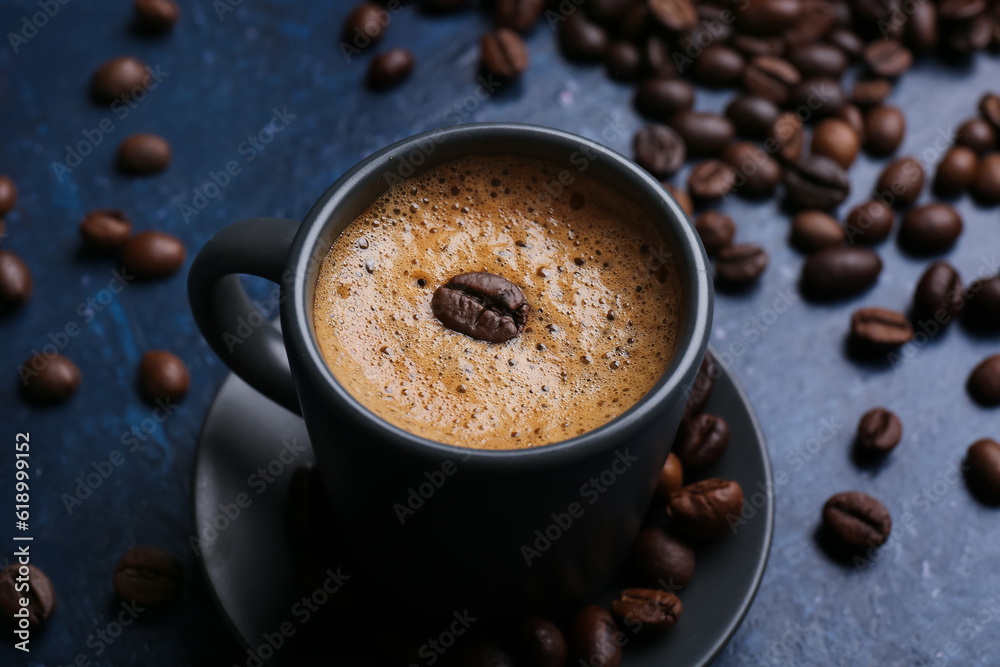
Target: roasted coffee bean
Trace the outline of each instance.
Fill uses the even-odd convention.
[[[724,197],[731,191],[735,181],[735,176],[731,167],[723,161],[713,159],[696,164],[691,170],[688,180],[688,190],[695,202],[709,202]]]
[[[807,292],[811,297],[819,299],[839,299],[857,294],[871,287],[877,280],[882,268],[882,262],[878,255],[869,249],[853,247],[835,247],[822,250],[809,257],[803,266],[801,278],[803,291]]]
[[[832,159],[845,169],[849,168],[856,158],[860,148],[860,139],[851,126],[845,121],[834,118],[827,118],[819,123],[813,131],[811,152]]]
[[[978,105],[978,109],[982,117],[989,122],[996,132],[1000,132],[1000,94],[992,92],[988,92],[983,95],[980,100]]]
[[[980,159],[977,168],[976,175],[970,187],[971,194],[979,203],[992,206],[1000,203],[1000,153],[992,153]]]
[[[122,56],[110,60],[101,65],[94,73],[91,80],[91,92],[97,101],[108,104],[118,101],[125,101],[145,90],[149,84],[150,76],[147,66],[141,61],[135,58],[127,56]]]
[[[1000,332],[1000,275],[981,279],[977,279],[970,284],[965,295],[965,321],[975,329],[987,332]]]
[[[908,319],[904,314],[887,309],[875,307],[866,307],[853,312],[851,320],[851,333],[857,343],[867,348],[885,349],[898,347],[913,340],[913,329]]]
[[[877,181],[875,189],[876,196],[894,207],[904,207],[913,204],[919,196],[923,188],[925,180],[925,172],[920,160],[914,157],[903,157],[895,160],[885,167]]]
[[[523,41],[515,31],[504,28],[500,28],[483,36],[480,41],[481,59],[484,69],[498,78],[507,80],[515,78],[523,73],[527,69],[529,62],[528,50]]]
[[[55,403],[67,400],[77,389],[81,382],[82,374],[78,366],[65,356],[58,354],[52,355],[36,354],[23,363],[22,376],[24,380],[23,392],[26,398],[37,403]]]
[[[988,503],[995,504],[1000,503],[1000,443],[990,439],[981,439],[972,444],[968,449],[966,458],[967,470],[966,474],[971,486],[978,496]]]
[[[750,197],[770,196],[781,179],[781,168],[778,162],[761,149],[749,142],[737,142],[731,144],[723,151],[722,159],[732,167],[734,172],[734,181],[733,188],[738,194]]]
[[[701,2],[695,2],[696,9],[699,19],[699,28],[689,33],[682,35],[678,43],[686,52],[692,46],[691,53],[698,53],[698,44],[706,44],[705,29],[709,27],[709,31],[714,38],[714,44],[728,44],[735,33],[733,22],[733,12],[721,5]]]
[[[684,469],[694,472],[701,472],[711,467],[721,458],[729,444],[730,434],[728,425],[722,417],[703,413],[690,420],[683,422],[674,443],[673,450],[680,459]]]
[[[794,0],[749,0],[739,6],[739,11],[734,11],[737,24],[743,31],[755,35],[777,35],[794,25],[801,15],[801,3]]]
[[[711,352],[706,352],[691,388],[683,415],[685,421],[702,412],[714,387],[714,381],[721,373],[717,363]]]
[[[686,146],[679,134],[666,125],[653,124],[644,126],[636,134],[633,140],[633,146],[636,162],[652,174],[660,178],[672,176],[683,166],[686,156]]]
[[[539,617],[531,617],[526,619],[519,625],[517,633],[517,642],[528,667],[564,667],[567,659],[568,649],[566,641],[562,633],[556,625],[547,619]]]
[[[181,359],[172,353],[161,350],[153,350],[146,353],[140,361],[138,382],[140,391],[144,398],[151,402],[162,400],[173,402],[179,402],[187,392],[190,386],[190,377],[187,367]]]
[[[545,0],[497,0],[495,18],[499,26],[523,32],[532,26],[540,17],[545,5]]]
[[[720,250],[716,259],[716,282],[722,287],[741,287],[754,281],[762,274],[767,267],[769,259],[765,248],[752,244],[740,244],[728,246]]]
[[[618,599],[612,602],[611,607],[613,614],[627,627],[634,632],[646,636],[660,636],[675,626],[683,611],[681,600],[671,592],[660,589],[631,588],[623,591]]]
[[[708,254],[713,256],[724,247],[731,244],[736,232],[735,224],[730,216],[717,211],[707,211],[698,216],[695,224],[695,228]]]
[[[372,60],[368,70],[367,79],[369,85],[374,88],[381,89],[392,87],[406,79],[411,73],[415,63],[414,53],[402,48],[395,48],[378,55]]]
[[[609,46],[606,56],[606,62],[608,74],[612,78],[625,81],[634,79],[639,75],[642,65],[642,55],[638,48],[630,42],[624,41],[616,41]]]
[[[900,442],[902,435],[902,423],[894,413],[883,407],[876,407],[865,413],[860,420],[857,429],[857,443],[862,450],[871,453],[884,454],[895,448]]]
[[[693,106],[696,92],[688,82],[674,78],[654,77],[641,82],[637,88],[635,102],[637,109],[642,113],[659,118],[668,118],[677,113],[690,110]]]
[[[119,169],[128,174],[145,175],[160,172],[168,166],[171,160],[171,151],[169,143],[163,138],[154,134],[140,133],[131,135],[120,144],[117,155]]]
[[[122,258],[126,271],[141,279],[151,279],[165,277],[174,273],[183,265],[186,257],[186,250],[182,242],[174,236],[158,231],[145,231],[132,236],[123,247]]]
[[[170,30],[177,22],[180,12],[177,4],[172,0],[134,0],[133,5],[136,21],[136,25],[141,31],[151,33],[161,33]]]
[[[355,7],[345,20],[343,28],[342,39],[348,44],[358,49],[364,49],[380,41],[389,25],[391,18],[386,10],[372,2],[364,2]]]
[[[591,19],[603,25],[612,27],[619,23],[628,11],[633,5],[638,4],[635,0],[589,0],[585,7]]]
[[[568,58],[578,60],[600,60],[604,58],[609,42],[607,34],[602,28],[591,22],[585,17],[583,12],[573,11],[564,21],[560,30],[560,44],[563,52]]]
[[[784,176],[786,198],[793,207],[800,209],[817,209],[826,210],[833,209],[844,201],[850,193],[850,180],[845,170],[838,164],[829,158],[819,155],[810,155],[787,166]]]
[[[668,183],[664,182],[662,184],[667,191],[677,202],[689,217],[693,214],[694,207],[690,197],[686,191],[675,187]]]
[[[982,155],[996,149],[996,132],[988,122],[979,118],[971,118],[960,125],[955,136],[955,144],[970,148],[978,155]]]
[[[751,59],[744,70],[742,79],[744,88],[750,93],[768,100],[778,105],[786,104],[790,98],[792,88],[798,85],[801,81],[801,75],[788,61],[772,56],[758,56]]]
[[[919,54],[929,52],[935,49],[938,45],[939,37],[937,18],[937,8],[935,4],[928,2],[918,4],[913,6],[904,28],[904,43],[913,51]]]
[[[113,209],[100,209],[88,212],[79,226],[79,231],[86,245],[92,249],[104,251],[117,249],[122,247],[128,239],[131,233],[131,221],[122,211]]]
[[[957,315],[963,304],[963,287],[960,275],[951,265],[943,261],[939,261],[931,264],[923,274],[916,287],[914,298],[914,313],[918,318],[935,319],[941,324],[946,324]]]
[[[807,78],[791,88],[788,105],[798,109],[807,108],[811,113],[811,117],[818,120],[820,119],[834,117],[847,102],[846,95],[838,80],[827,78]]]
[[[691,539],[701,540],[719,537],[730,531],[729,517],[740,516],[743,505],[743,491],[737,482],[715,478],[711,478],[684,487],[670,496],[667,502],[666,512],[672,529]]]
[[[676,78],[679,74],[678,68],[672,58],[674,51],[665,37],[659,34],[653,33],[640,40],[640,51],[643,57],[643,69],[653,77],[671,77]]]
[[[514,284],[500,276],[486,272],[475,272],[457,275],[435,291],[431,304],[434,315],[449,329],[484,342],[501,343],[511,339],[523,332],[530,309],[522,291]]]
[[[471,0],[422,0],[420,6],[421,10],[433,14],[442,14],[456,11],[468,6]]]
[[[941,46],[944,51],[964,56],[983,49],[990,43],[994,32],[994,25],[989,14],[982,13],[966,21],[947,21],[947,29],[943,30],[941,37]],[[945,24],[943,9],[947,3],[943,3],[939,8],[939,15]]]
[[[892,27],[888,23],[895,7],[892,3],[884,0],[850,0],[850,6],[852,13],[852,18],[855,17],[876,22],[881,20],[886,22],[886,28]]]
[[[726,117],[733,123],[737,134],[750,138],[766,138],[780,113],[778,107],[770,101],[763,98],[747,94],[743,94],[734,98],[727,106],[725,110]]]
[[[894,211],[879,200],[869,200],[858,205],[851,210],[846,218],[845,227],[846,236],[849,243],[857,243],[865,245],[871,245],[879,243],[885,240],[891,232],[894,220]]]
[[[837,115],[838,119],[842,120],[846,123],[854,130],[862,145],[867,141],[867,134],[864,117],[858,107],[852,104],[846,104],[840,110]]]
[[[903,217],[898,238],[900,245],[913,251],[923,253],[944,251],[953,245],[963,230],[963,222],[957,211],[951,205],[936,202],[911,209]]]
[[[694,574],[696,558],[694,550],[691,545],[667,533],[659,527],[651,527],[641,531],[636,540],[633,551],[633,559],[642,581],[649,585],[661,585],[662,581],[673,587],[685,587],[692,579]]]
[[[777,152],[785,162],[795,162],[801,158],[804,141],[804,134],[802,122],[795,113],[782,113],[774,123],[770,131],[768,139],[765,143],[768,152]]]
[[[35,628],[42,626],[51,616],[56,605],[56,597],[52,583],[41,569],[31,564],[23,565],[12,563],[0,571],[0,611],[13,626],[20,620],[26,619],[28,626]],[[25,576],[20,571],[22,567],[27,569],[27,588],[24,588]],[[22,600],[27,600],[27,606],[22,606]]]
[[[986,406],[995,406],[1000,405],[1000,353],[986,358],[974,368],[967,381],[967,387],[971,396],[979,403]]]
[[[127,602],[131,601],[143,607],[158,607],[172,600],[179,592],[183,579],[183,573],[180,563],[172,556],[159,548],[148,546],[138,546],[127,551],[117,563],[113,578],[114,590],[120,599]]]
[[[826,0],[800,0],[800,18],[785,31],[783,36],[789,47],[794,48],[799,46],[817,43],[831,28],[835,20],[835,13],[832,4]]]
[[[573,656],[587,664],[600,665],[604,667],[620,667],[622,652],[619,631],[610,613],[604,608],[594,605],[590,605],[581,610],[572,621],[571,646]]]
[[[886,542],[891,532],[892,523],[889,512],[881,502],[861,492],[842,492],[831,497],[825,504],[823,510],[823,518],[826,525],[846,546],[854,550],[862,551],[881,546]]]
[[[953,146],[947,151],[938,165],[933,183],[934,192],[942,197],[955,197],[966,191],[972,184],[976,177],[978,166],[978,159],[974,151],[964,146]]]
[[[727,145],[732,141],[735,131],[731,122],[723,116],[712,112],[696,111],[685,111],[674,115],[669,119],[669,123],[683,139],[690,157],[719,156]]]
[[[861,108],[865,109],[883,104],[890,95],[892,91],[892,84],[889,80],[875,78],[877,79],[866,79],[858,80],[854,85],[851,96],[851,101]]]
[[[11,211],[16,205],[18,197],[17,189],[13,181],[8,176],[0,176],[0,215],[5,215]]]
[[[807,253],[812,253],[822,249],[841,245],[846,239],[844,228],[831,216],[821,211],[811,210],[798,212],[792,219],[791,240],[794,246]]]
[[[751,58],[764,55],[779,57],[783,55],[786,47],[785,40],[778,36],[770,37],[764,37],[740,33],[735,33],[730,40],[731,46],[742,53],[747,58]]]
[[[912,66],[913,54],[901,43],[894,39],[880,39],[872,42],[866,47],[863,53],[864,60],[870,71],[877,76],[887,78],[895,78],[903,74]]]
[[[895,152],[901,144],[905,135],[906,127],[905,115],[895,106],[877,106],[866,113],[865,120],[865,147],[868,152],[877,156],[886,156]]]
[[[707,86],[718,87],[731,87],[737,85],[742,77],[746,62],[743,56],[736,50],[720,44],[712,44],[703,50],[701,54],[694,62],[692,70],[695,79]]]
[[[794,66],[803,77],[824,77],[840,79],[847,67],[848,61],[843,51],[835,46],[817,41],[811,41],[789,49],[784,56]]]
[[[647,6],[652,16],[656,21],[669,30],[679,32],[690,30],[695,27],[698,17],[693,3],[689,0],[647,0]]]
[[[0,312],[10,311],[23,305],[31,296],[33,289],[33,282],[32,275],[26,263],[17,255],[10,251],[0,250]]]
[[[837,28],[830,31],[825,38],[829,43],[838,48],[847,56],[849,60],[854,61],[861,58],[865,44],[855,31],[845,28]]]
[[[675,491],[680,489],[683,485],[683,467],[678,457],[671,451],[659,475],[655,492],[657,496],[665,498]]]

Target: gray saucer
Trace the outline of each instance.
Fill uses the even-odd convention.
[[[302,617],[293,611],[302,594],[295,577],[292,551],[286,536],[285,509],[292,469],[313,462],[311,450],[298,453],[291,464],[281,463],[280,455],[291,461],[293,449],[283,443],[309,443],[303,420],[260,395],[232,373],[224,382],[210,407],[200,435],[194,475],[194,509],[196,526],[214,522],[221,528],[211,541],[203,540],[201,564],[218,607],[243,646],[267,659],[272,652],[256,650],[283,625],[296,628]],[[622,667],[682,667],[708,664],[722,651],[748,611],[762,578],[771,545],[774,516],[772,472],[763,435],[749,401],[727,367],[719,364],[723,374],[718,378],[705,411],[725,417],[732,434],[728,451],[710,475],[739,481],[745,493],[745,521],[736,528],[736,533],[698,549],[695,578],[680,594],[685,608],[680,622],[665,639],[628,645]],[[330,632],[297,633],[295,651],[276,650],[272,663],[304,665],[329,661],[331,645],[350,643],[351,637],[337,638]],[[601,600],[606,603],[630,582],[624,579]],[[240,494],[246,494],[238,518],[228,519],[236,513],[233,506]],[[270,482],[255,473],[271,465]]]

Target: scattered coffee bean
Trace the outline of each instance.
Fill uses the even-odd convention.
[[[130,237],[123,248],[122,259],[126,271],[141,279],[150,279],[166,277],[176,272],[184,263],[186,256],[186,250],[182,242],[174,236],[158,231],[144,231]]]
[[[676,77],[679,73],[672,56],[674,52],[664,35],[653,33],[639,39],[640,52],[643,56],[643,68],[651,75],[655,77]]]
[[[812,41],[790,48],[786,54],[786,58],[798,71],[803,77],[827,77],[839,79],[843,74],[849,64],[844,51],[836,46],[817,41]]]
[[[889,237],[894,221],[894,211],[879,200],[869,200],[858,205],[849,212],[845,222],[845,231],[848,242],[869,245],[880,243]]]
[[[744,69],[742,80],[744,88],[753,95],[763,98],[779,106],[789,102],[792,89],[801,82],[801,76],[794,66],[782,59],[774,56],[763,55],[752,58]]]
[[[951,265],[943,261],[939,261],[931,264],[926,270],[917,284],[914,299],[914,313],[918,318],[933,319],[942,324],[946,324],[957,315],[963,304],[963,287],[960,275]]]
[[[692,169],[688,178],[688,190],[694,201],[703,203],[716,200],[725,197],[732,189],[735,182],[735,176],[732,168],[725,162],[713,159],[696,164]]]
[[[661,184],[667,191],[677,202],[685,212],[689,216],[693,215],[694,206],[690,197],[686,191],[675,187],[668,183],[665,182]]]
[[[729,444],[730,434],[728,425],[722,417],[703,413],[682,423],[674,443],[673,449],[683,465],[683,469],[695,472],[702,472],[717,463],[725,452]]]
[[[642,581],[650,585],[662,585],[661,582],[665,582],[671,586],[684,587],[692,580],[694,574],[696,558],[694,550],[691,545],[667,533],[659,527],[650,527],[641,531],[636,540],[633,552],[634,562]]]
[[[848,103],[845,92],[838,80],[828,78],[816,77],[805,79],[791,88],[789,97],[788,106],[798,109],[807,108],[811,111],[811,117],[817,120],[836,116],[842,107]]]
[[[938,165],[933,184],[934,192],[942,197],[955,197],[966,191],[973,183],[977,173],[978,159],[974,151],[964,146],[953,146],[947,151]]]
[[[415,59],[413,53],[403,48],[395,48],[378,55],[372,61],[369,67],[367,77],[368,84],[373,88],[384,89],[396,85],[410,76],[415,63]]]
[[[175,25],[179,17],[179,7],[173,0],[134,0],[133,5],[136,21],[136,25],[141,31],[154,34],[168,31]]]
[[[900,76],[910,68],[913,62],[913,54],[899,41],[892,39],[880,39],[872,42],[864,49],[863,58],[870,71],[877,76],[891,79]]]
[[[798,212],[793,218],[791,230],[791,240],[794,246],[807,253],[812,253],[822,249],[841,245],[846,239],[845,229],[832,217],[822,211],[810,210]]]
[[[861,58],[865,44],[857,34],[852,30],[840,27],[832,30],[825,37],[826,41],[840,49],[847,57],[850,61],[855,61]]]
[[[644,636],[660,636],[675,626],[683,611],[682,601],[673,593],[660,589],[631,588],[623,591],[618,599],[612,602],[611,607],[613,614],[629,629]]]
[[[705,48],[693,64],[692,75],[702,84],[711,87],[731,87],[737,85],[742,77],[746,62],[743,56],[733,48],[719,44],[712,44]]]
[[[913,204],[919,196],[923,188],[925,180],[925,173],[921,162],[916,157],[905,157],[894,160],[885,167],[877,181],[874,193],[893,207],[904,207]]]
[[[573,656],[587,664],[601,665],[605,667],[620,667],[622,651],[620,644],[619,631],[610,613],[604,608],[594,605],[590,605],[581,610],[572,621],[571,644]]]
[[[667,118],[677,113],[690,110],[693,106],[695,95],[693,87],[684,80],[673,78],[656,77],[647,79],[638,85],[635,98],[635,105],[640,112],[658,118]]]
[[[968,147],[980,156],[996,149],[996,132],[988,122],[979,118],[971,118],[960,125],[955,136],[955,145]]]
[[[980,498],[989,503],[994,504],[1000,503],[1000,443],[990,439],[981,439],[972,444],[968,449],[966,457],[967,470],[966,475],[973,490]]]
[[[708,157],[720,155],[733,138],[735,133],[732,123],[725,117],[712,112],[698,111],[683,111],[672,116],[669,120],[669,124],[676,130],[683,140],[690,157]]]
[[[499,26],[523,32],[532,26],[540,17],[545,5],[545,0],[498,0],[496,4],[496,21]]]
[[[827,118],[819,123],[813,132],[811,152],[832,159],[845,169],[849,168],[856,158],[860,148],[860,140],[858,136],[849,124],[842,120],[834,118]]]
[[[856,342],[869,349],[884,350],[899,347],[913,339],[913,330],[911,324],[904,314],[887,309],[875,307],[865,307],[854,312],[851,319],[851,332]]]
[[[508,80],[518,77],[527,69],[529,62],[528,50],[520,36],[515,31],[505,28],[500,28],[481,37],[480,45],[482,65],[487,72],[501,79]]]
[[[867,130],[865,124],[865,119],[858,107],[852,104],[845,104],[837,114],[837,118],[844,121],[853,129],[863,146],[867,140]]]
[[[364,49],[380,41],[391,20],[387,11],[374,2],[365,2],[357,6],[347,17],[344,22],[342,39],[348,44],[358,49]]]
[[[53,355],[35,354],[22,364],[20,372],[24,382],[23,391],[26,398],[37,403],[56,403],[66,400],[78,389],[82,379],[82,374],[78,366],[65,356],[58,354]]]
[[[682,32],[692,29],[696,25],[698,18],[694,4],[689,0],[647,0],[647,6],[652,17],[665,28],[674,32]]]
[[[91,91],[97,101],[108,104],[118,101],[125,101],[145,90],[148,85],[150,77],[147,66],[141,61],[135,58],[127,56],[122,56],[110,60],[101,65],[94,73],[91,80]]]
[[[714,387],[714,381],[721,373],[714,356],[710,352],[706,352],[691,388],[683,415],[683,420],[688,420],[702,412]]]
[[[800,18],[784,32],[784,38],[790,49],[817,43],[831,28],[837,20],[836,11],[832,5],[824,0],[801,0],[800,5]]]
[[[517,641],[523,655],[527,660],[528,667],[564,667],[567,659],[568,649],[566,641],[562,633],[556,625],[547,619],[539,617],[531,617],[526,619],[519,625],[517,633]]]
[[[974,368],[967,381],[967,387],[971,396],[979,403],[986,406],[995,406],[1000,405],[1000,353],[986,358]]]
[[[715,478],[711,478],[684,487],[670,496],[667,502],[666,512],[672,529],[691,539],[701,540],[719,537],[730,531],[729,516],[740,516],[743,505],[743,491],[737,482]]]
[[[895,448],[900,442],[902,435],[902,423],[894,413],[883,407],[876,407],[865,413],[859,422],[857,429],[857,444],[866,452],[876,454],[884,454]]]
[[[742,53],[747,58],[764,55],[779,57],[783,55],[786,48],[785,40],[780,37],[764,37],[751,35],[743,33],[735,33],[730,41],[732,46]]]
[[[740,6],[740,11],[735,12],[737,25],[744,31],[752,35],[764,36],[781,34],[794,25],[801,15],[802,8],[801,3],[793,0],[749,0],[744,4]]]
[[[179,592],[183,579],[183,573],[180,563],[172,556],[159,548],[148,546],[138,546],[127,551],[117,563],[113,578],[114,590],[120,599],[127,602],[132,601],[143,607],[159,607],[173,599]]]
[[[727,106],[725,110],[725,115],[734,125],[737,134],[750,138],[761,139],[767,137],[781,112],[775,104],[766,99],[748,94],[743,94],[734,98]]]
[[[739,244],[725,247],[719,251],[716,261],[716,282],[722,286],[733,287],[741,287],[757,279],[766,270],[769,260],[768,254],[765,249],[753,244]]]
[[[151,402],[162,400],[177,402],[185,396],[190,386],[190,377],[188,369],[182,360],[172,353],[161,350],[152,350],[143,355],[139,368],[139,389],[144,398]]]
[[[455,276],[435,291],[431,304],[434,315],[449,329],[484,342],[501,343],[511,339],[523,332],[530,308],[520,288],[504,278],[487,272],[474,272]]]
[[[679,134],[666,125],[653,124],[644,126],[636,134],[633,141],[633,145],[636,162],[652,174],[660,178],[672,176],[682,167],[686,157],[686,150],[685,145]]]
[[[980,100],[978,105],[978,109],[982,117],[991,124],[995,131],[1000,133],[1000,94],[989,92],[983,95]]]
[[[735,142],[726,147],[721,158],[732,167],[734,174],[733,188],[738,194],[749,197],[760,197],[771,196],[781,179],[781,168],[779,163],[764,151],[750,142]]]
[[[813,209],[830,210],[842,203],[850,193],[850,179],[845,170],[838,164],[829,158],[819,155],[809,155],[787,166],[784,178],[786,197],[789,203],[797,209]]]
[[[937,7],[934,3],[922,3],[921,5],[912,7],[912,11],[909,15],[909,19],[904,26],[906,45],[916,53],[926,53],[936,48],[938,44]]]
[[[823,518],[826,525],[846,546],[854,550],[862,551],[881,546],[886,542],[891,532],[892,524],[890,514],[883,504],[874,498],[860,492],[842,492],[831,497],[823,507]]]
[[[41,569],[33,565],[22,566],[17,563],[12,563],[0,571],[0,610],[12,625],[24,618],[23,613],[27,612],[26,620],[30,627],[37,628],[43,625],[51,616],[56,605],[56,597],[52,583]],[[24,577],[19,571],[21,567],[27,567],[27,589],[24,588]],[[27,606],[22,606],[22,599],[27,599]]]
[[[851,96],[852,102],[861,108],[865,109],[883,104],[891,94],[892,90],[892,83],[885,79],[864,79],[856,82],[853,88]]]
[[[0,250],[0,312],[12,310],[21,306],[30,298],[33,290],[33,281],[31,273],[26,263],[17,255],[10,251]]]
[[[118,249],[122,247],[128,239],[131,233],[131,221],[122,211],[114,209],[99,209],[88,212],[79,226],[79,231],[86,245],[93,249],[103,251]]]
[[[977,279],[970,284],[965,295],[965,320],[972,328],[986,332],[1000,332],[1000,275],[986,278]]]
[[[657,496],[665,498],[675,491],[680,489],[683,485],[683,467],[678,457],[671,451],[660,473],[655,492]]]
[[[776,120],[770,131],[768,139],[765,144],[769,152],[777,151],[782,159],[790,163],[798,161],[801,157],[804,143],[804,134],[802,122],[795,113],[783,113]]]
[[[634,80],[640,73],[642,66],[642,55],[638,48],[632,43],[627,41],[616,41],[609,45],[606,55],[606,63],[608,75],[614,79],[624,81]]]
[[[563,52],[568,58],[576,60],[599,60],[603,59],[609,43],[607,34],[602,28],[591,22],[585,17],[583,12],[575,11],[567,16],[560,30],[560,42]]]
[[[0,175],[0,215],[5,215],[11,211],[16,205],[18,197],[17,187],[9,177]]]
[[[736,232],[735,224],[730,216],[717,211],[708,211],[698,216],[695,224],[695,228],[708,254],[713,256],[724,247],[731,244]]]
[[[141,133],[130,135],[120,144],[117,155],[118,165],[122,171],[129,174],[144,175],[160,172],[168,166],[171,160],[171,151],[169,143],[163,138],[154,134]]]
[[[855,295],[871,287],[876,281],[882,269],[882,261],[876,253],[866,248],[850,247],[835,247],[822,250],[810,256],[805,263],[802,270],[801,282],[803,291],[813,298],[825,300],[839,299]]]
[[[977,169],[975,178],[970,187],[971,193],[979,203],[992,206],[1000,203],[1000,153],[992,153],[980,159]]]
[[[899,108],[892,106],[877,106],[866,113],[865,120],[865,147],[868,152],[876,156],[886,156],[895,152],[902,143],[906,130],[906,124],[905,117]]]
[[[945,203],[935,202],[911,209],[903,216],[898,239],[901,246],[917,253],[932,253],[944,251],[953,245],[962,232],[963,224],[961,217],[953,207]]]

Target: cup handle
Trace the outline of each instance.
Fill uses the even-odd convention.
[[[298,415],[300,408],[280,330],[264,317],[246,294],[237,274],[255,275],[279,284],[284,299],[283,273],[286,266],[288,253],[299,226],[299,222],[278,218],[254,218],[238,222],[222,230],[209,240],[194,259],[188,278],[188,298],[196,323],[212,349],[236,374],[262,394]]]

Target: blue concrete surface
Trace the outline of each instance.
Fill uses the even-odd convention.
[[[490,19],[475,11],[431,20],[408,7],[394,16],[383,46],[407,46],[417,54],[413,78],[390,94],[373,94],[360,87],[370,54],[346,63],[336,45],[350,3],[187,1],[175,32],[158,40],[137,37],[129,31],[129,3],[68,1],[25,43],[0,45],[0,170],[18,182],[21,202],[8,217],[3,247],[21,254],[35,275],[35,295],[25,309],[0,321],[0,472],[3,503],[9,503],[15,432],[31,432],[33,556],[58,589],[59,607],[45,631],[34,634],[29,656],[0,641],[0,665],[52,666],[73,664],[216,665],[243,661],[211,603],[186,540],[191,531],[191,466],[199,425],[226,370],[196,332],[185,298],[185,274],[191,258],[210,236],[230,222],[257,214],[301,218],[323,190],[357,160],[396,139],[457,121],[518,120],[569,129],[627,152],[639,120],[630,105],[631,88],[607,80],[600,69],[567,64],[558,54],[548,26],[539,24],[529,38],[533,65],[522,81],[477,98],[477,40]],[[996,665],[1000,660],[1000,513],[975,502],[951,470],[977,437],[1000,437],[1000,413],[974,406],[962,387],[975,362],[1000,348],[998,339],[975,337],[955,326],[912,349],[913,359],[895,368],[851,362],[842,349],[851,310],[869,304],[904,309],[927,260],[902,255],[892,240],[878,248],[886,266],[875,289],[845,304],[813,306],[798,299],[795,283],[803,258],[787,245],[788,221],[773,203],[732,200],[723,206],[739,223],[739,240],[760,243],[771,253],[771,266],[755,289],[743,295],[719,295],[712,343],[735,351],[730,362],[752,397],[768,437],[775,470],[788,476],[777,492],[777,530],[770,565],[755,605],[717,665]],[[922,61],[893,93],[893,102],[913,111],[902,153],[923,154],[934,163],[937,139],[972,114],[983,89],[1000,87],[1000,61],[984,54],[965,67]],[[131,215],[137,229],[160,228],[182,237],[190,251],[185,269],[169,279],[103,293],[118,266],[114,260],[80,256],[76,225],[88,209],[119,206]],[[182,557],[188,580],[180,605],[158,614],[147,612],[108,645],[98,634],[118,617],[110,577],[119,554],[136,543],[156,544]],[[882,498],[897,520],[892,540],[871,562],[856,568],[829,561],[813,538],[822,504],[831,493],[860,489]],[[17,365],[54,338],[84,371],[83,386],[69,402],[53,408],[30,407],[17,397]],[[189,365],[194,382],[190,395],[163,423],[151,422],[152,410],[135,392],[136,361],[150,348],[174,349]],[[102,61],[120,54],[132,54],[164,72],[162,82],[128,113],[97,106],[87,96],[89,75]],[[976,207],[966,198],[958,202],[967,229],[947,258],[968,278],[981,270],[996,273],[1000,244],[999,212]],[[873,405],[888,405],[904,420],[904,441],[881,467],[860,469],[849,456],[852,432],[859,416]],[[127,134],[140,131],[158,132],[173,142],[175,159],[166,173],[142,180],[119,176],[113,169],[115,147]],[[70,513],[63,498],[116,449],[125,460]],[[19,30],[41,3],[21,0],[0,5],[2,33]],[[854,189],[847,207],[863,199],[881,164],[863,156],[851,173]],[[244,142],[267,126],[276,111],[295,117],[261,151]],[[66,145],[97,144],[72,172],[58,178],[51,163],[66,160]],[[241,169],[225,187],[196,202],[196,193],[233,159]],[[729,94],[701,91],[698,108],[720,109]],[[0,527],[0,563],[12,553],[11,525]],[[145,423],[151,433],[133,448],[129,432]],[[79,336],[61,340],[68,323],[80,326]],[[770,308],[779,297],[793,304],[779,314]],[[115,128],[106,134],[92,132],[107,117]],[[204,206],[185,221],[181,205]],[[262,297],[269,286],[251,284]]]

